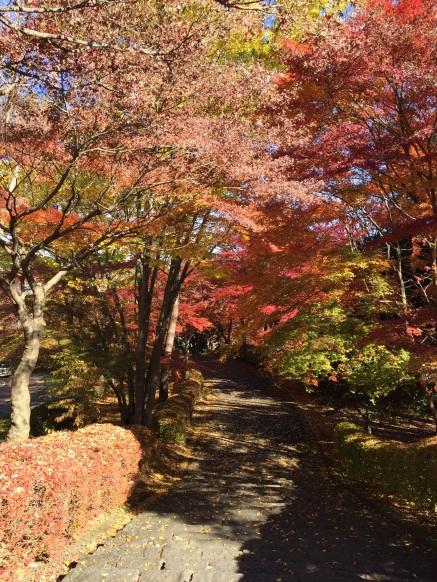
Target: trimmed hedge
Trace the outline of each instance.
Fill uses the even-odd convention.
[[[337,425],[334,432],[336,447],[347,474],[351,477],[365,480],[386,493],[398,495],[403,498],[412,501],[433,511],[437,500],[437,437],[422,440],[412,444],[406,444],[396,441],[383,441],[368,435],[353,423],[343,422]]]
[[[97,424],[72,432],[59,432],[17,444],[5,443],[0,445],[1,464],[0,469],[0,580],[15,580],[14,572],[34,560],[41,560],[55,554],[60,550],[97,515],[120,505],[129,498],[143,464],[148,460],[143,457],[152,447],[145,447],[153,438],[150,431],[142,427],[125,429],[109,424]]]
[[[187,379],[176,384],[173,389],[174,394],[169,397],[167,401],[157,406],[153,418],[153,428],[159,437],[168,442],[172,442],[181,444],[185,443],[187,434],[187,429],[191,422],[195,403],[204,396],[204,381],[201,373],[196,370],[189,370],[187,373]]]
[[[68,431],[56,432],[18,444],[6,443],[0,444],[1,463],[0,468],[0,581],[5,582],[16,580],[18,571],[34,560],[44,560],[62,550],[95,516],[119,506],[128,500],[143,472],[150,465],[155,437],[147,428],[134,426],[127,429],[110,424],[95,424],[74,432]],[[185,381],[179,383],[168,401],[158,407],[154,417],[154,427],[159,436],[169,442],[185,442],[186,431],[191,419],[195,402],[203,396],[203,377],[199,371],[189,370]]]

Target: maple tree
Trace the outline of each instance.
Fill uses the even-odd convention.
[[[263,368],[262,375],[242,364],[226,366],[223,403],[216,399],[219,428],[205,414],[206,446],[219,470],[212,471],[209,457],[201,482],[230,468],[230,475],[212,488],[212,508],[260,488],[244,475],[258,463],[276,507],[274,481],[289,481],[291,449],[302,436],[301,412],[278,395],[276,381],[291,380],[296,399],[310,401],[299,389],[316,394],[311,406],[301,406],[310,421],[322,419],[314,404],[334,403],[355,420],[357,409],[369,434],[374,414],[390,410],[424,414],[427,405],[437,428],[437,237],[436,62],[437,7],[432,0],[9,0],[0,7],[0,356],[13,362],[10,442],[28,439],[30,426],[29,380],[38,363],[47,372],[48,410],[58,429],[100,423],[79,433],[68,451],[66,433],[47,441],[4,445],[13,457],[3,482],[18,501],[9,512],[19,518],[9,546],[30,548],[29,559],[46,559],[68,536],[65,529],[35,540],[35,518],[72,522],[77,506],[83,518],[131,496],[137,477],[119,466],[144,469],[176,458],[162,441],[182,442],[197,399],[205,397],[201,372],[189,369],[191,354],[213,352],[223,359],[239,357]],[[386,484],[408,483],[409,495],[430,505],[430,469],[416,472],[432,458],[435,439],[410,446],[366,437],[350,423],[341,423],[335,431],[340,455]],[[313,501],[305,487],[315,474],[313,461],[298,465],[305,500]],[[62,470],[54,493],[40,482],[39,467],[53,480],[58,464]],[[124,431],[99,424],[112,418],[115,400]],[[92,479],[97,482],[95,506],[85,506]],[[288,518],[279,522],[280,546],[288,539]],[[324,477],[312,493],[335,492]],[[90,463],[70,463],[73,457],[96,460],[86,479]],[[221,377],[221,364],[214,362],[204,367]],[[202,498],[195,521],[203,521],[206,506]],[[65,503],[65,482],[67,499],[78,490],[78,503]],[[248,447],[236,446],[236,438],[246,434]],[[319,527],[317,506],[309,532]],[[285,512],[295,483],[282,500]],[[348,506],[339,490],[341,516]],[[278,464],[278,445],[286,445]]]
[[[53,321],[49,320],[50,336],[56,340],[55,368],[59,368],[58,377],[72,368],[71,361],[77,356],[77,369],[85,365],[89,367],[90,393],[91,398],[96,384],[94,380],[99,369],[103,371],[103,383],[116,394],[123,424],[147,422],[146,414],[153,409],[157,388],[160,400],[167,398],[171,358],[175,333],[182,326],[203,329],[211,324],[199,310],[202,306],[188,303],[194,300],[197,277],[192,273],[208,261],[218,245],[223,244],[231,231],[239,222],[238,213],[223,215],[220,210],[225,192],[218,191],[214,196],[207,196],[201,201],[194,194],[175,199],[178,211],[159,222],[155,233],[145,236],[139,235],[124,243],[119,241],[116,246],[83,265],[81,271],[72,276],[53,299]],[[65,322],[80,321],[80,325],[65,327]],[[180,302],[180,324],[177,323],[179,298]],[[62,384],[71,385],[67,377]],[[182,288],[187,279],[187,289]]]
[[[279,91],[264,108],[261,119],[276,131],[272,156],[285,186],[273,182],[283,206],[268,201],[264,209],[266,230],[246,240],[237,240],[233,249],[221,258],[231,280],[218,286],[215,301],[226,301],[234,322],[234,351],[246,342],[258,347],[265,365],[277,372],[315,385],[324,380],[348,382],[350,393],[359,393],[370,404],[410,379],[435,358],[436,257],[435,252],[435,157],[435,62],[431,39],[435,39],[436,12],[432,2],[387,2],[371,1],[351,12],[347,18],[325,17],[308,35],[284,42],[281,57],[283,69],[275,81]],[[379,365],[384,361],[392,367],[383,374],[394,381],[381,385]],[[436,384],[428,380],[427,396],[432,410]],[[366,368],[367,379],[356,380]]]
[[[430,250],[430,267],[427,280],[435,289],[435,231],[436,223],[435,156],[435,60],[432,49],[435,38],[436,12],[432,2],[405,1],[397,3],[371,1],[344,23],[328,21],[321,33],[300,43],[288,43],[285,47],[284,63],[287,70],[276,80],[282,92],[282,105],[290,113],[299,112],[299,124],[311,129],[305,139],[292,153],[293,167],[290,171],[301,178],[306,177],[323,180],[320,194],[344,204],[344,218],[355,245],[366,236],[390,244],[403,303],[407,307],[400,241],[409,236],[420,236]],[[281,153],[292,152],[285,146]]]
[[[218,183],[226,177],[217,164],[226,136],[200,155],[205,138],[201,134],[208,122],[208,100],[224,85],[213,74],[230,68],[227,63],[215,65],[208,55],[215,35],[228,29],[222,18],[218,27],[209,2],[183,7],[176,3],[129,4],[129,15],[124,3],[87,2],[25,7],[19,2],[2,8],[0,23],[5,33],[2,37],[2,203],[1,244],[7,265],[2,272],[2,288],[17,308],[26,343],[23,358],[14,375],[12,389],[13,412],[10,439],[19,440],[27,437],[29,428],[29,378],[37,362],[47,296],[65,276],[82,262],[116,241],[142,232],[145,250],[138,255],[146,277],[149,269],[147,257],[161,216],[177,212],[177,196],[172,203],[168,193],[175,184]],[[169,262],[168,294],[165,298],[156,343],[148,373],[155,383],[160,351],[176,291],[188,271],[188,262],[181,257],[173,257]],[[241,76],[233,65],[234,74],[225,90],[230,91],[237,79],[249,81],[249,74],[244,70]],[[138,361],[144,361],[145,341],[139,341]],[[209,88],[202,74],[207,65],[211,67]],[[204,99],[200,107],[192,98],[203,91]],[[158,183],[162,186],[153,196],[148,194]],[[138,367],[138,379],[143,376],[144,363]],[[240,105],[248,95],[248,88],[241,96]]]
[[[437,267],[435,177],[435,64],[430,39],[435,38],[436,13],[430,0],[391,2],[372,0],[353,7],[344,2],[228,2],[201,0],[194,2],[131,2],[103,0],[49,2],[39,5],[14,2],[0,8],[1,50],[0,102],[2,115],[0,240],[2,289],[16,309],[24,331],[25,353],[13,379],[13,418],[10,439],[27,437],[29,422],[28,380],[35,366],[46,321],[60,347],[59,374],[73,361],[89,370],[90,395],[102,379],[116,393],[123,422],[150,423],[158,392],[161,400],[167,398],[175,336],[185,347],[205,329],[212,343],[226,342],[230,352],[246,342],[265,348],[274,368],[291,347],[302,377],[316,379],[335,374],[333,363],[347,343],[345,365],[355,357],[357,328],[368,334],[367,345],[387,344],[389,329],[397,333],[394,350],[432,348],[436,335],[426,311],[435,307]],[[326,319],[326,332],[310,339],[304,327],[311,327],[317,316]],[[336,324],[332,313],[343,314],[347,333],[330,335]],[[349,369],[351,386],[359,372]],[[314,346],[328,345],[328,356]],[[378,359],[369,347],[369,361]]]

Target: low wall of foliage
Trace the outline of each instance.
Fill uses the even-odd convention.
[[[122,428],[111,424],[95,424],[76,431],[64,431],[56,432],[17,444],[7,442],[0,444],[1,463],[0,468],[0,581],[5,582],[16,580],[18,571],[25,568],[31,561],[47,559],[63,549],[96,516],[121,505],[128,500],[138,479],[146,472],[154,454],[155,436],[145,427]],[[190,423],[196,401],[204,395],[204,384],[202,374],[196,370],[190,370],[185,380],[177,382],[168,401],[158,407],[154,417],[154,430],[164,441],[181,443],[185,441],[187,428]]]
[[[191,423],[195,403],[204,396],[204,381],[201,373],[196,370],[188,370],[187,379],[176,383],[173,389],[173,393],[166,402],[160,404],[154,412],[153,425],[154,430],[160,438],[168,442],[173,442],[181,444],[185,442],[188,427]]]
[[[45,559],[61,549],[97,515],[120,505],[129,498],[142,464],[147,463],[152,436],[147,429],[140,427],[125,429],[109,424],[97,424],[72,432],[59,432],[18,444],[6,443],[0,445],[1,464],[0,469],[0,580],[14,580],[14,572],[36,559]]]
[[[335,427],[335,437],[336,447],[347,474],[351,477],[365,480],[386,493],[397,495],[432,510],[437,502],[437,437],[422,440],[416,443],[406,444],[396,441],[383,441],[366,434],[355,424],[348,422],[343,422]]]

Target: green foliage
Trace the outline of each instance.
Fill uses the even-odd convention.
[[[340,368],[351,358],[359,339],[366,330],[366,325],[361,321],[349,315],[344,307],[340,305],[325,305],[318,303],[301,313],[287,325],[278,330],[272,337],[268,353],[271,363],[277,372],[288,378],[302,381],[309,386],[317,385],[319,381],[328,379],[337,380]]]
[[[59,430],[71,429],[74,428],[73,419],[68,416],[61,421],[58,419],[66,414],[67,409],[57,404],[47,404],[45,403],[33,408],[31,412],[30,427],[30,435],[33,437],[43,436]],[[10,419],[0,418],[0,441],[5,440],[10,427]]]
[[[53,401],[48,407],[59,412],[54,418],[55,423],[64,423],[70,420],[76,428],[96,421],[98,417],[98,400],[103,394],[101,378],[101,373],[97,367],[90,362],[86,353],[72,342],[64,341],[60,351],[51,357],[56,367],[51,373],[50,391]]]
[[[153,427],[156,434],[162,439],[166,441],[181,444],[185,443],[188,427],[191,422],[194,406],[197,400],[203,396],[203,378],[199,371],[193,370],[189,370],[187,375],[188,379],[176,385],[173,390],[174,394],[165,402],[158,406],[154,413],[153,422]]]
[[[186,439],[186,431],[189,420],[189,416],[185,408],[179,400],[180,407],[174,406],[172,413],[163,415],[158,412],[155,417],[153,423],[153,427],[158,437],[167,442],[171,442],[180,444],[184,444]]]
[[[349,476],[368,481],[384,492],[398,495],[406,499],[411,500],[433,511],[437,498],[437,438],[433,438],[406,445],[396,441],[381,441],[367,435],[358,427],[354,424],[349,422],[343,422],[336,426],[334,433],[337,450]]]
[[[317,304],[300,314],[295,320],[274,334],[267,355],[274,370],[287,378],[302,381],[309,387],[314,387],[325,380],[346,382],[349,393],[358,396],[366,405],[375,405],[378,400],[412,379],[409,370],[410,353],[405,350],[391,350],[384,346],[371,343],[364,345],[362,339],[371,327],[364,321],[353,316],[341,305],[327,306]]]
[[[345,9],[352,4],[347,0],[283,0],[279,3],[279,8],[281,15],[293,15],[286,27],[287,36],[294,39],[301,39],[307,35],[315,32],[324,15],[328,15],[332,17],[340,17]]]
[[[6,437],[10,427],[10,419],[0,418],[0,441],[1,441],[7,438]]]
[[[68,413],[70,409],[56,403],[51,403],[49,404],[42,404],[32,409],[31,414],[31,422],[30,420],[31,429],[30,433],[32,437],[43,436],[59,430],[71,429],[74,428],[74,420]]]
[[[222,62],[235,62],[250,63],[256,61],[261,61],[266,65],[272,66],[275,64],[274,53],[272,42],[274,35],[274,31],[258,30],[255,32],[241,29],[239,30],[233,30],[228,37],[217,42],[213,49],[214,56]]]
[[[355,353],[344,365],[343,374],[349,385],[351,393],[365,395],[369,402],[374,405],[379,398],[386,396],[397,388],[403,383],[411,379],[409,372],[409,367],[410,353],[405,350],[391,351],[382,345],[368,344]]]
[[[74,419],[68,413],[68,409],[57,403],[49,404],[45,403],[35,407],[31,410],[30,429],[30,435],[33,437],[43,436],[59,430],[71,429],[74,428]],[[10,427],[10,419],[0,418],[0,441],[5,440]]]
[[[392,293],[391,285],[384,276],[386,268],[385,260],[377,256],[365,256],[361,254],[343,252],[329,257],[331,270],[323,276],[324,296],[322,300],[302,307],[296,317],[273,332],[266,351],[265,360],[274,371],[288,378],[304,382],[312,390],[322,382],[338,382],[347,388],[349,395],[355,396],[358,404],[367,408],[375,406],[378,400],[386,396],[412,379],[408,371],[410,355],[405,349],[393,349],[371,342],[369,335],[381,319],[387,316],[393,304],[390,300]]]
[[[204,379],[202,374],[199,370],[192,368],[187,371],[186,376],[186,380],[196,384],[201,388],[202,388],[204,383]]]

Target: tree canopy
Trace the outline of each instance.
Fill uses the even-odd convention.
[[[436,6],[432,0],[368,0],[354,4],[319,0],[300,2],[195,0],[179,1],[46,0],[42,2],[10,2],[0,7],[0,279],[4,322],[16,318],[0,348],[1,357],[13,360],[11,441],[29,437],[29,379],[41,358],[54,376],[54,391],[80,425],[99,389],[113,391],[124,423],[150,424],[156,400],[167,398],[170,375],[180,373],[191,346],[224,344],[229,355],[250,344],[267,368],[315,387],[324,382],[344,383],[369,406],[400,386],[419,382],[433,410],[436,384],[424,379],[424,369],[435,366],[437,281],[436,124]]]

